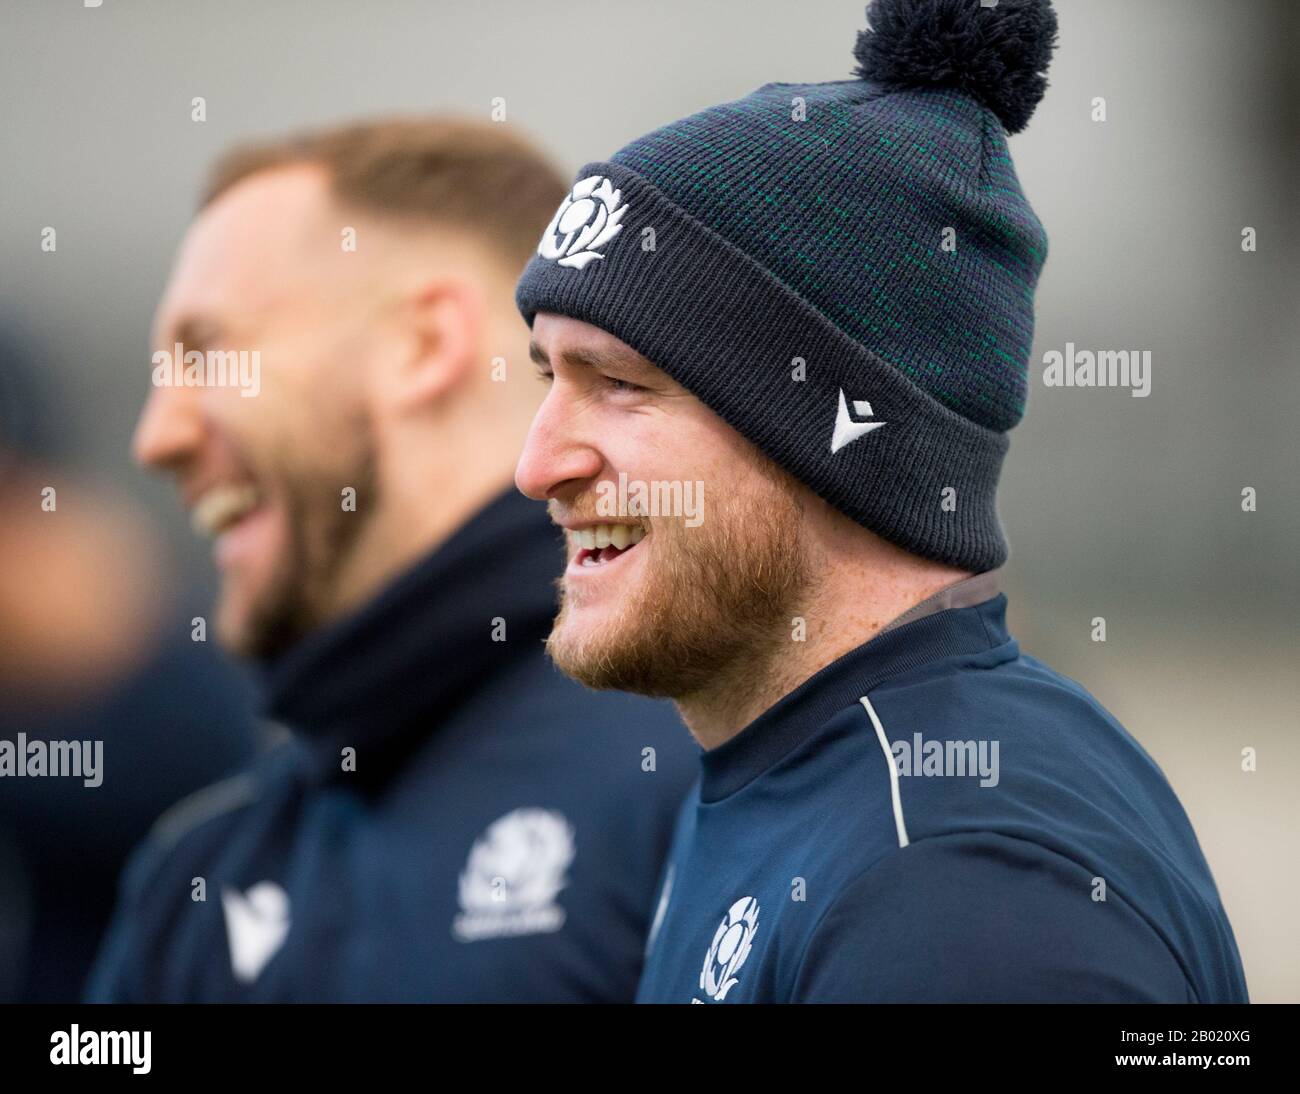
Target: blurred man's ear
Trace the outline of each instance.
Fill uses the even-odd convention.
[[[425,411],[467,381],[479,360],[487,316],[486,304],[480,291],[468,281],[445,279],[427,283],[400,303],[396,309],[395,322],[399,338],[399,350],[384,369],[382,400],[398,412]]]

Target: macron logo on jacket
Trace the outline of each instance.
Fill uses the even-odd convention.
[[[240,983],[249,984],[256,980],[266,965],[282,946],[290,929],[289,898],[284,889],[269,879],[252,886],[246,893],[227,887],[222,889],[222,905],[226,923],[233,975]]]

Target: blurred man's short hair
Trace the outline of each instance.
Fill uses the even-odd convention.
[[[299,164],[318,164],[328,170],[335,199],[345,206],[380,215],[426,223],[444,223],[472,233],[490,243],[512,269],[522,268],[535,250],[542,231],[568,190],[568,184],[537,146],[504,125],[443,116],[397,117],[357,122],[276,139],[239,145],[222,156],[211,172],[199,207],[205,207],[240,181],[263,170]]]

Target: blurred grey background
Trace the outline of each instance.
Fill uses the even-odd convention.
[[[1300,215],[1300,6],[1289,0],[1057,0],[1062,30],[1047,95],[1027,131],[1010,142],[1024,188],[1048,230],[1052,246],[1040,290],[1029,416],[1014,433],[1000,501],[1013,549],[1008,571],[1013,626],[1024,646],[1090,688],[1154,755],[1183,799],[1219,883],[1256,1001],[1300,1000],[1300,947],[1296,940],[1300,754],[1296,714],[1300,444]],[[853,38],[864,22],[861,0],[569,4],[521,0],[467,2],[179,0],[3,0],[0,24],[0,322],[35,346],[63,408],[58,440],[75,465],[134,496],[162,529],[191,600],[204,598],[211,579],[205,548],[191,541],[168,487],[134,471],[126,447],[149,377],[148,323],[208,162],[231,141],[381,112],[454,111],[487,118],[494,98],[569,171],[662,123],[769,82],[839,79],[850,74]],[[1082,348],[1151,350],[1152,393],[1044,387],[1041,355],[1068,342]],[[58,229],[56,254],[39,248],[45,225]],[[1241,230],[1256,228],[1258,251],[1242,253]],[[1241,490],[1255,487],[1259,510],[1242,512]],[[1257,750],[1258,771],[1242,772],[1241,750]],[[207,121],[191,121],[193,97],[206,98]],[[1090,640],[1095,616],[1106,618],[1107,642]],[[1093,98],[1106,99],[1107,121],[1092,121]]]

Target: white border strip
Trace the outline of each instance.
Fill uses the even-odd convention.
[[[890,776],[890,786],[893,812],[895,821],[899,848],[908,846],[909,842],[902,809],[898,770],[894,758],[881,723],[867,696],[861,696],[859,701],[866,711],[875,729],[877,738],[884,753]]]

